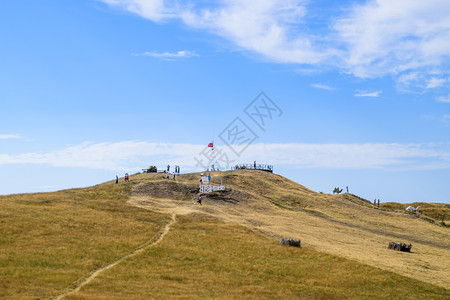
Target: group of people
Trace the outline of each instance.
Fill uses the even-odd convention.
[[[378,207],[379,209],[380,205],[380,199],[377,200],[376,198],[373,202],[374,206],[374,207]],[[378,201],[378,206],[377,204]]]
[[[204,184],[203,177],[203,173],[201,173],[202,178],[201,176],[200,181],[200,185],[203,185]],[[207,179],[208,177],[208,184],[210,184],[211,180],[211,174],[208,174]],[[206,179],[205,180],[206,182]]]
[[[129,180],[129,176],[128,173],[125,173],[124,180],[126,182],[130,181]],[[119,178],[116,174],[116,179],[115,184],[118,184],[119,180]]]
[[[174,170],[172,174],[173,174],[173,178],[175,181],[176,175],[176,174],[180,174],[180,166],[176,165],[175,164]],[[167,165],[166,174],[166,179],[169,179],[170,177],[170,165]]]
[[[176,174],[180,174],[180,166],[176,165],[175,164],[174,170],[172,174],[173,174],[173,179],[177,178],[176,177]],[[170,165],[167,165],[166,174],[166,178],[169,179],[170,177]],[[129,176],[128,173],[125,173],[124,180],[126,182],[130,181],[129,180]],[[119,182],[119,178],[116,174],[116,178],[115,183],[118,184]]]
[[[169,179],[170,177],[170,173],[168,172],[166,172],[166,179]],[[173,179],[175,180],[177,172],[176,174],[175,170],[173,173]]]
[[[175,165],[173,174],[174,173],[180,174],[180,166],[176,165]],[[166,173],[169,173],[170,171],[170,165],[167,165],[167,168]]]

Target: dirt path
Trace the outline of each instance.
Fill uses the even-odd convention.
[[[412,219],[407,216],[386,216],[374,211],[374,216],[364,211],[356,210],[351,218],[338,215],[324,217],[325,212],[312,214],[308,211],[292,211],[278,208],[268,202],[250,200],[236,204],[232,204],[221,201],[207,200],[202,206],[190,201],[183,201],[171,199],[163,199],[141,196],[134,196],[128,202],[135,206],[163,213],[170,213],[180,215],[208,215],[232,223],[239,224],[255,231],[278,238],[282,236],[300,238],[305,246],[332,254],[361,262],[379,268],[391,271],[423,281],[439,285],[446,288],[450,288],[450,281],[447,273],[450,268],[450,243],[449,236],[446,230],[417,219]],[[413,253],[401,253],[387,249],[387,242],[396,241],[400,238],[414,242]]]
[[[70,289],[55,297],[54,299],[59,300],[69,295],[77,292],[84,286],[88,284],[93,280],[100,274],[105,271],[112,268],[121,262],[142,252],[148,248],[158,244],[162,241],[165,235],[169,232],[170,228],[176,221],[176,214],[173,212],[172,217],[170,222],[166,224],[163,231],[157,240],[142,245],[130,253],[126,255],[121,257],[115,261],[95,271],[88,277],[80,283],[75,287]]]

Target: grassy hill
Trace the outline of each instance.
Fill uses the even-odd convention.
[[[450,226],[450,204],[442,203],[432,203],[416,202],[407,204],[391,202],[386,202],[388,203],[383,203],[379,206],[383,209],[400,212],[405,212],[405,209],[410,206],[416,207],[421,206],[420,213],[410,213],[416,215],[416,217],[424,219],[430,222],[446,226]],[[444,220],[441,218],[444,214]]]
[[[228,189],[204,197],[203,205],[197,204],[199,174],[187,174],[166,181],[161,174],[142,174],[131,176],[131,182],[116,184],[109,182],[89,188],[67,190],[53,193],[0,196],[2,208],[0,212],[0,298],[11,299],[64,298],[68,299],[155,298],[210,298],[316,298],[320,299],[383,298],[405,295],[411,299],[449,299],[450,239],[449,229],[401,212],[374,209],[371,203],[350,194],[334,195],[316,193],[292,181],[277,175],[260,171],[239,170],[211,173],[213,184],[222,182]],[[412,253],[402,253],[386,249],[389,241],[401,241],[413,244]],[[277,242],[281,236],[302,239],[302,249],[279,246]]]

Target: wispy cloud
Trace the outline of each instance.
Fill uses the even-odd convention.
[[[139,141],[124,141],[115,143],[94,143],[88,142],[58,150],[45,153],[40,153],[36,152],[13,155],[5,154],[0,154],[0,165],[5,164],[47,164],[60,167],[79,167],[110,170],[127,169],[139,169],[145,160],[145,166],[150,162],[156,164],[160,164],[164,165],[170,157],[176,157],[183,160],[186,165],[185,153],[199,153],[202,147],[198,145],[176,144],[143,142]]]
[[[17,139],[22,138],[18,135],[10,134],[0,134],[0,140],[5,139]]]
[[[443,86],[444,83],[448,81],[446,80],[448,79],[440,78],[433,77],[429,79],[427,83],[426,88],[429,89],[437,88]]]
[[[338,144],[260,144],[249,145],[240,158],[232,156],[232,151],[227,151],[227,147],[218,145],[216,150],[221,150],[229,154],[229,160],[235,163],[245,163],[257,160],[276,165],[289,165],[293,167],[312,168],[345,169],[401,168],[422,169],[450,169],[450,144]],[[86,143],[46,153],[0,154],[0,165],[13,164],[48,164],[53,166],[76,167],[110,170],[138,170],[149,165],[164,166],[168,164],[177,164],[183,166],[184,170],[199,170],[194,157],[198,157],[206,145],[159,143],[155,142],[135,141],[124,141],[113,143]]]
[[[188,58],[196,56],[198,56],[198,54],[192,51],[184,50],[180,51],[174,52],[162,52],[160,53],[156,52],[152,52],[150,51],[138,54],[132,54],[135,56],[148,56],[165,60],[173,60],[179,58]]]
[[[357,91],[357,93],[353,96],[358,97],[379,97],[382,92],[381,90],[377,91],[373,91],[371,92],[365,91]]]
[[[158,0],[151,1],[133,0],[98,0],[113,6],[126,10],[154,22],[161,23],[173,20],[181,21],[188,26],[207,31],[229,41],[238,48],[256,53],[270,60],[281,63],[290,63],[316,67],[326,66],[349,73],[361,78],[373,78],[391,75],[398,80],[404,80],[408,74],[415,74],[417,80],[409,79],[408,83],[423,89],[442,87],[442,79],[436,78],[437,71],[444,77],[449,76],[450,42],[450,3],[446,0],[399,0],[393,1],[383,0],[356,2],[347,7],[338,14],[323,14],[320,23],[327,23],[324,27],[309,25],[316,24],[314,14],[309,14],[309,8],[316,5],[313,1],[293,0],[250,0],[246,1],[230,0],[208,1],[180,1]],[[157,53],[152,54],[157,57]]]
[[[318,89],[329,90],[334,90],[336,89],[332,87],[324,84],[316,83],[315,84],[311,84],[311,86]]]
[[[435,99],[439,102],[447,103],[450,103],[450,94],[446,96],[440,96]]]
[[[161,22],[168,19],[172,18],[176,18],[178,14],[175,3],[168,4],[166,0],[153,0],[149,1],[137,0],[99,0],[112,6],[118,7],[141,16],[147,19],[151,20],[155,22]]]
[[[306,11],[305,3],[301,0],[251,0],[247,1],[225,0],[212,2],[166,1],[161,0],[153,1],[131,0],[100,0],[112,6],[119,7],[145,18],[158,23],[172,19],[177,19],[194,28],[204,30],[228,40],[241,49],[259,53],[264,57],[273,61],[284,63],[315,64],[320,63],[339,51],[331,47],[317,47],[313,36],[305,32],[301,32],[295,29],[295,25],[302,24]]]
[[[450,11],[450,4],[445,0],[431,0],[426,2],[419,0],[400,0],[394,1],[378,0],[376,1],[367,1],[362,4],[356,4],[350,9],[348,14],[338,19],[335,23],[334,27],[338,34],[339,39],[347,50],[346,66],[350,72],[359,77],[378,77],[388,74],[397,75],[406,72],[416,71],[432,77],[434,72],[443,62],[448,61],[450,54],[448,50],[450,46],[450,22],[448,18]]]

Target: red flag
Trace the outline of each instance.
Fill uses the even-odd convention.
[[[213,142],[212,142],[208,144],[208,147],[214,147],[213,144]]]

